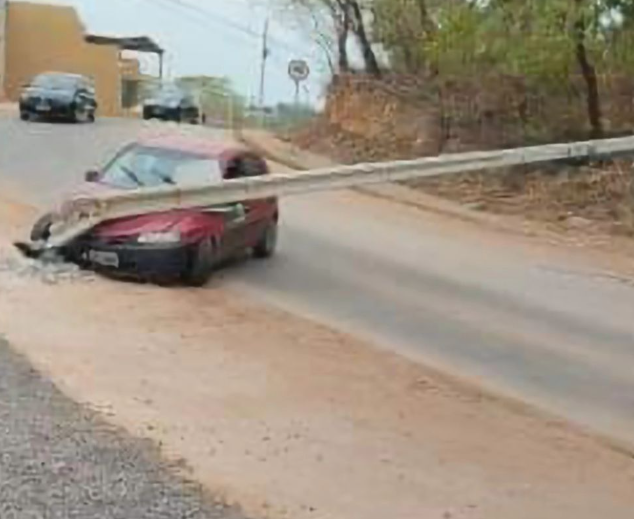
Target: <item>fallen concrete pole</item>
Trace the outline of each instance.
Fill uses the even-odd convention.
[[[573,159],[612,158],[621,155],[634,153],[634,137],[620,138],[492,151],[453,154],[410,160],[336,167],[289,174],[273,174],[268,176],[227,181],[220,184],[181,188],[170,186],[148,189],[141,189],[114,194],[77,198],[65,204],[58,220],[51,229],[51,236],[46,243],[27,244],[33,251],[62,247],[103,221],[125,217],[177,209],[205,207],[267,197],[278,197],[429,177]]]

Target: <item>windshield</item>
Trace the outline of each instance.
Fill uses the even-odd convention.
[[[31,85],[35,87],[59,90],[70,90],[75,88],[78,84],[78,79],[74,77],[62,75],[55,75],[52,74],[48,75],[42,75],[38,76],[33,80]]]
[[[157,187],[163,185],[174,185],[185,186],[200,185],[220,182],[222,178],[221,166],[218,160],[206,156],[184,151],[140,146],[134,146],[116,157],[105,169],[101,178],[101,182],[121,188],[132,189],[142,187]]]
[[[184,96],[183,92],[177,89],[164,89],[156,92],[153,98],[157,101],[164,103],[180,102]]]

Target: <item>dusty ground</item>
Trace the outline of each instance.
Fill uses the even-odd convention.
[[[53,378],[66,393],[104,413],[114,423],[159,442],[167,456],[185,457],[197,479],[222,494],[228,503],[239,502],[251,514],[268,517],[433,518],[630,518],[634,502],[634,461],[632,455],[527,408],[487,396],[470,387],[324,327],[254,303],[228,290],[165,289],[85,277],[68,278],[52,285],[34,269],[24,269],[8,245],[11,237],[19,236],[34,214],[30,207],[8,200],[4,190],[0,206],[0,326],[10,342]]]

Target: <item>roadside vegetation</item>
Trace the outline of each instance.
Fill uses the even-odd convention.
[[[405,158],[460,151],[533,145],[631,134],[634,127],[634,0],[278,0],[292,5],[295,18],[310,28],[333,74],[323,116],[289,137],[303,147],[332,156],[342,162]],[[579,214],[589,218],[611,219],[619,233],[631,234],[634,200],[631,163],[626,162],[567,171],[565,175],[555,175],[549,170],[515,172],[501,177],[472,175],[457,179],[417,183],[418,187],[458,200],[477,200],[477,207],[506,212],[505,200],[520,198],[542,208],[533,212],[523,203],[528,216],[540,215],[555,219]],[[556,202],[561,210],[551,211]],[[587,211],[598,204],[602,209]]]

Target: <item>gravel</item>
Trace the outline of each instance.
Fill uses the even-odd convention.
[[[15,251],[12,251],[10,255],[0,252],[0,274],[5,273],[9,273],[20,278],[32,278],[37,279],[46,284],[56,284],[64,282],[83,281],[90,281],[94,280],[95,276],[93,272],[82,270],[75,264],[65,262],[58,258],[53,257],[43,261],[25,258]]]
[[[33,369],[25,359],[16,353],[0,337],[0,518],[5,519],[164,519],[242,518],[239,511],[220,505],[198,485],[181,477],[176,467],[161,460],[158,448],[148,440],[136,439],[106,423],[94,412],[86,409],[64,396],[54,385]]]

